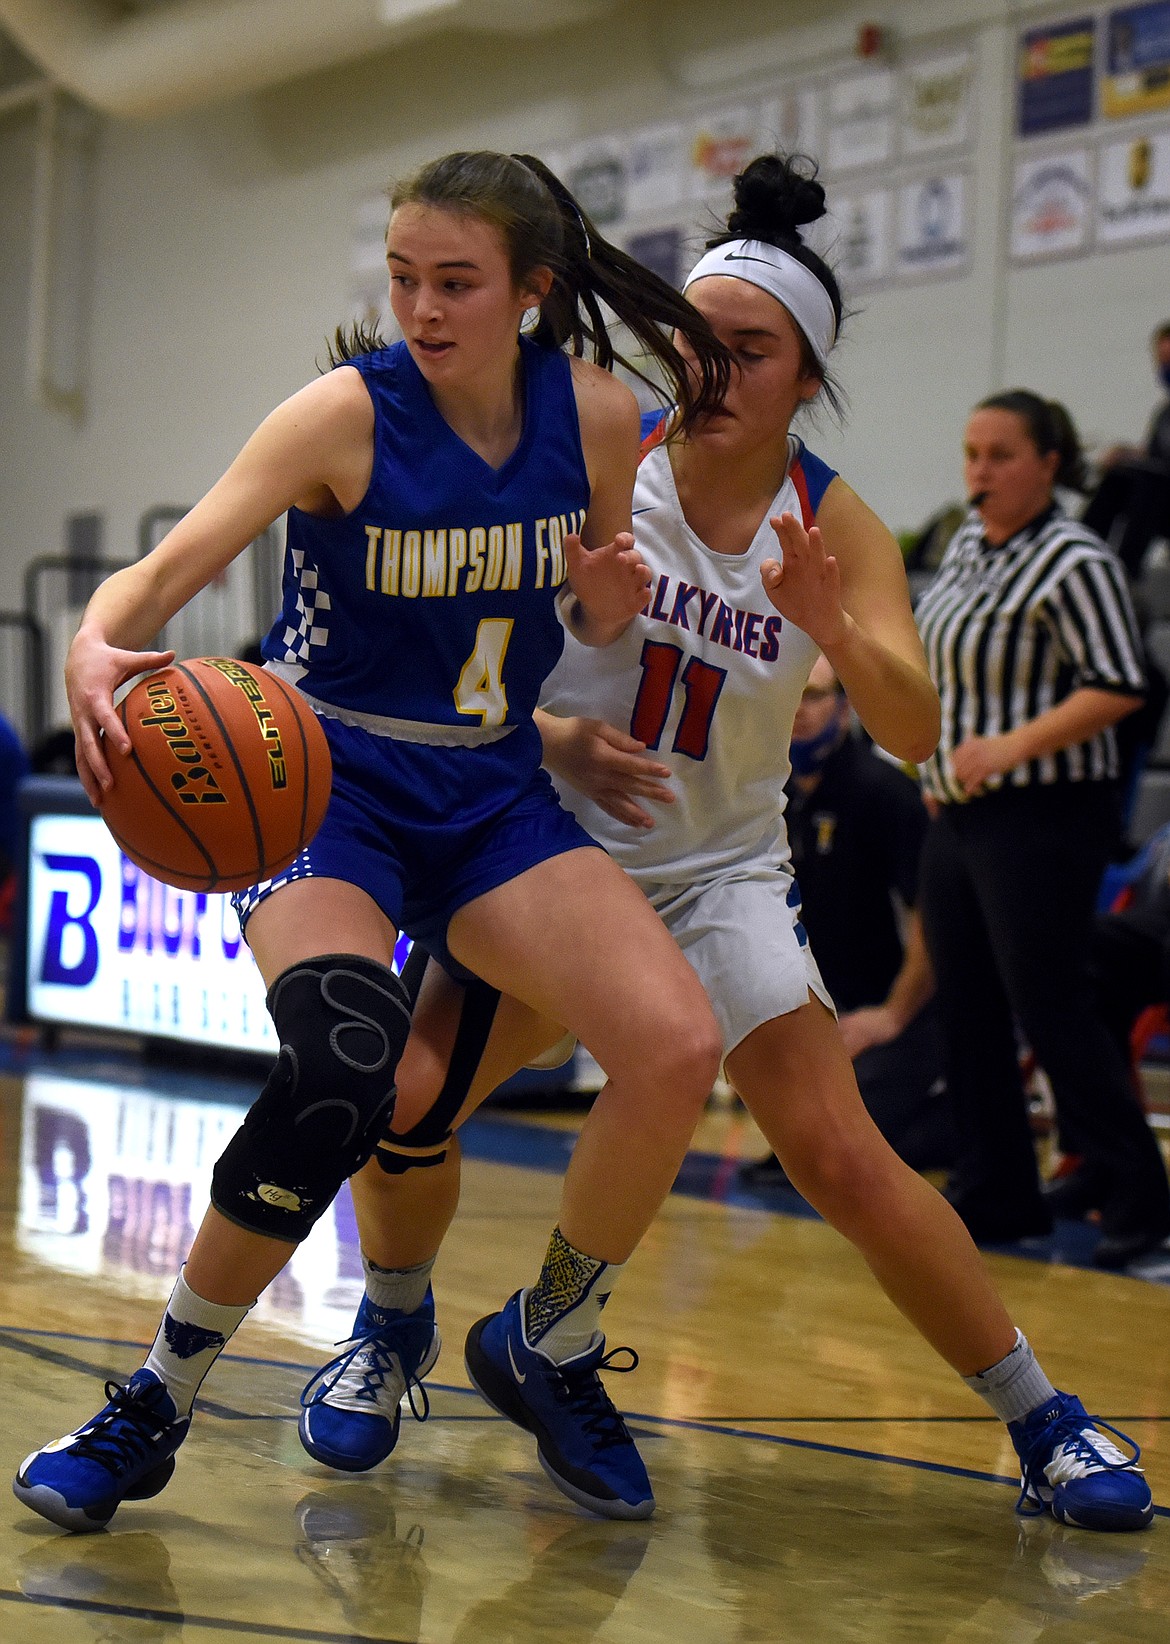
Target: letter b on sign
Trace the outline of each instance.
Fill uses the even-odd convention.
[[[43,983],[79,987],[89,986],[97,973],[99,958],[98,936],[90,920],[101,894],[101,872],[98,863],[88,856],[46,853],[44,862],[52,873],[79,876],[85,888],[74,879],[68,887],[52,890],[40,977]],[[89,891],[84,908],[77,906]]]

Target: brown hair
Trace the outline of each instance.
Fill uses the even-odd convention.
[[[730,380],[730,356],[698,311],[670,285],[603,238],[563,183],[536,157],[480,151],[453,153],[429,163],[413,176],[398,183],[390,193],[391,211],[409,202],[472,214],[497,227],[503,239],[514,284],[518,286],[539,266],[552,269],[553,283],[531,335],[536,344],[553,350],[569,345],[574,355],[589,353],[606,370],[618,363],[678,407],[678,425],[684,430],[721,404]],[[666,392],[613,348],[602,309],[604,302],[662,369],[669,385]],[[360,325],[337,331],[329,354],[335,365],[385,345],[375,327]],[[687,339],[697,360],[697,381],[674,345],[670,333],[677,328]]]
[[[1082,492],[1087,488],[1087,465],[1078,432],[1070,414],[1060,402],[1046,400],[1030,390],[1014,389],[990,396],[979,403],[976,409],[1002,410],[1016,415],[1024,423],[1029,437],[1042,456],[1054,451],[1059,454],[1059,462],[1053,484]]]

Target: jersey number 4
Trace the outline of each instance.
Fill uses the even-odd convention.
[[[505,722],[508,703],[502,675],[513,623],[511,618],[486,618],[479,622],[473,651],[464,663],[453,694],[456,710],[462,714],[479,714],[482,727],[498,727]]]
[[[678,646],[646,639],[641,656],[642,675],[631,719],[631,735],[643,742],[648,750],[658,750],[684,655]],[[726,677],[726,671],[691,657],[681,675],[684,700],[671,748],[696,760],[704,759],[708,750],[710,729],[716,705]]]

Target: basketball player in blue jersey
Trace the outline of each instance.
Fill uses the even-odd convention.
[[[898,546],[866,505],[788,430],[796,410],[823,391],[842,309],[834,276],[798,232],[824,213],[823,190],[798,166],[767,155],[737,178],[735,212],[690,275],[685,291],[735,356],[733,380],[719,408],[679,436],[652,429],[633,497],[638,539],[653,574],[647,610],[605,651],[570,644],[544,689],[543,745],[566,802],[639,883],[703,981],[720,1024],[728,1076],[800,1192],[858,1248],[891,1300],[1006,1423],[1022,1462],[1021,1510],[1100,1530],[1141,1529],[1151,1521],[1151,1495],[1141,1470],[1090,1419],[1078,1399],[1055,1390],[1006,1313],[964,1225],[939,1193],[895,1155],[867,1114],[803,929],[782,816],[788,740],[801,692],[818,651],[828,659],[873,739],[902,759],[922,760],[937,740],[940,712],[914,625]],[[317,1459],[358,1471],[387,1456],[398,1434],[398,1398],[425,1365],[414,1344],[429,1325],[428,1273],[458,1199],[458,1148],[448,1134],[493,1088],[558,1037],[561,1029],[477,983],[465,990],[429,964],[414,1021],[444,1079],[416,1056],[391,1129],[354,1185],[368,1288],[347,1350],[305,1389],[301,1439]],[[616,1276],[596,1263],[570,1273],[554,1308],[537,1286],[473,1327],[465,1347],[469,1374],[491,1404],[536,1436],[541,1464],[566,1495],[602,1514],[627,1515],[631,1500],[613,1501],[606,1484],[616,1447],[633,1444],[613,1426],[598,1428],[594,1458],[583,1468],[559,1399],[566,1362],[596,1362],[604,1347],[599,1312]]]
[[[479,152],[444,157],[395,190],[386,245],[393,307],[404,340],[340,339],[338,367],[274,410],[215,487],[145,560],[107,580],[89,606],[68,660],[67,679],[83,785],[95,802],[111,781],[101,739],[126,744],[111,698],[122,681],[169,658],[138,649],[282,511],[289,515],[284,607],[263,648],[270,665],[298,684],[321,717],[333,758],[333,792],[321,830],[291,869],[236,901],[264,980],[281,1050],[267,1085],[215,1167],[211,1202],[145,1363],[90,1422],[24,1460],[13,1487],[24,1504],[71,1531],[102,1527],[124,1499],[154,1496],[170,1479],[201,1380],[252,1304],[379,1139],[390,1113],[413,1001],[390,964],[403,923],[449,975],[480,977],[576,1032],[611,1076],[568,1172],[558,1235],[534,1290],[556,1302],[567,1271],[622,1263],[650,1221],[677,1168],[718,1067],[718,1031],[699,982],[635,886],[560,805],[542,764],[533,708],[568,630],[587,645],[611,642],[644,605],[650,575],[629,534],[639,420],[634,395],[605,369],[614,359],[600,314],[603,301],[665,369],[687,425],[718,403],[731,362],[705,323],[674,290],[601,239],[555,176],[529,158]],[[616,1422],[593,1364],[574,1366],[573,1397],[583,1414]],[[650,1490],[637,1462],[613,1483],[639,1511]],[[417,1365],[434,1362],[438,1332],[422,1328]],[[670,334],[690,336],[685,363]]]

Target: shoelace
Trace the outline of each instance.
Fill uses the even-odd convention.
[[[1038,1434],[1022,1464],[1022,1486],[1015,1510],[1023,1517],[1039,1516],[1048,1510],[1040,1494],[1040,1484],[1052,1485],[1044,1468],[1058,1455],[1056,1484],[1081,1475],[1082,1468],[1105,1472],[1123,1472],[1135,1467],[1141,1458],[1141,1448],[1133,1439],[1100,1418],[1070,1412],[1045,1428]],[[1128,1458],[1097,1430],[1111,1433],[1134,1452]]]
[[[369,1393],[371,1404],[375,1404],[388,1376],[397,1368],[403,1379],[405,1392],[412,1415],[420,1423],[429,1417],[429,1398],[424,1384],[414,1372],[406,1369],[402,1357],[402,1344],[394,1348],[385,1341],[385,1328],[376,1328],[349,1342],[344,1352],[318,1370],[302,1390],[300,1403],[306,1407],[325,1401],[354,1366],[354,1361],[364,1354],[368,1354],[369,1363],[359,1371],[363,1391]],[[397,1322],[393,1327],[397,1336],[412,1332],[425,1338],[420,1343],[419,1362],[434,1327],[429,1321],[407,1319]]]
[[[628,1347],[617,1347],[592,1366],[575,1368],[552,1364],[545,1373],[557,1402],[568,1407],[581,1418],[581,1428],[594,1440],[595,1448],[601,1450],[632,1442],[623,1418],[614,1406],[600,1380],[600,1370],[610,1370],[616,1373],[629,1373],[637,1368],[639,1361],[636,1351]],[[629,1363],[614,1362],[620,1354],[629,1354]]]
[[[96,1461],[116,1476],[123,1469],[143,1460],[171,1423],[146,1404],[139,1394],[131,1392],[127,1384],[106,1381],[105,1392],[111,1408],[97,1419],[96,1424],[71,1447],[73,1457]]]

